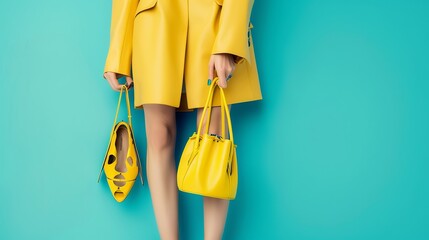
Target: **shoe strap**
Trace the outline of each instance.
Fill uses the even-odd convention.
[[[117,182],[129,182],[137,180],[136,179],[136,178],[130,180],[128,179],[129,180],[125,179],[114,179],[107,177],[106,176],[107,179]]]
[[[116,112],[113,126],[110,135],[110,137],[112,136],[117,122],[117,119],[119,112],[123,89],[125,89],[126,95],[126,101],[127,105],[128,117],[130,127],[129,131],[130,130],[135,146],[136,144],[132,127],[131,115],[130,106],[129,96],[128,89],[126,85],[122,85],[121,87],[121,91],[119,96],[117,108]],[[137,155],[139,167],[139,171],[140,179],[143,186],[145,184],[144,183],[142,175],[142,167],[139,154],[137,148],[138,147],[135,147]],[[105,154],[104,160],[99,173],[98,180],[97,182],[99,183],[101,176],[106,160],[109,148],[110,147],[108,147]],[[110,143],[111,142],[111,138],[108,142]]]
[[[126,95],[126,100],[128,116],[128,122],[131,127],[132,127],[131,114],[130,105],[128,89],[126,85],[122,85],[119,97],[118,102],[116,113],[113,126],[115,126],[116,125],[117,119],[119,112],[121,101],[123,90],[124,89],[125,89]]]

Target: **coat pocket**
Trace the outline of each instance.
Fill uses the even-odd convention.
[[[223,0],[215,0],[216,3],[221,6],[223,5]]]
[[[140,0],[135,13],[135,17],[142,12],[149,9],[154,7],[156,4],[158,0]]]

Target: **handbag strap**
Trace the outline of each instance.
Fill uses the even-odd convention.
[[[208,110],[207,122],[205,126],[205,133],[208,134],[211,117],[212,104],[213,100],[214,91],[216,87],[218,79],[217,77],[212,81],[206,101],[203,111],[200,121],[198,129],[197,134],[200,135],[202,126],[203,119],[206,117],[206,111]]]
[[[205,126],[205,133],[208,134],[209,127],[211,118],[211,110],[214,92],[215,88],[217,85],[218,77],[214,78],[210,87],[207,97],[200,120],[197,131],[197,136],[199,137],[201,134],[202,125],[203,121],[206,116],[206,111],[208,110],[207,122]]]
[[[229,138],[234,146],[234,140],[232,126],[232,122],[231,120],[229,108],[227,102],[223,88],[222,89],[219,85],[221,100],[222,98],[223,103],[222,107],[224,108],[222,112],[222,134],[225,139],[225,128],[224,113],[226,114],[226,118],[228,122],[228,127],[230,135]]]
[[[224,117],[223,113],[225,112],[227,116],[229,132],[230,132],[231,148],[233,149],[236,147],[234,143],[234,139],[233,135],[231,119],[229,110],[225,96],[223,89],[220,87],[219,87],[221,95],[221,100],[223,103],[224,104],[220,106],[223,106],[224,110],[222,113],[222,134],[225,134]],[[229,175],[232,175],[232,162],[235,151],[230,151],[230,154],[228,160],[228,166],[227,170],[229,173]]]
[[[210,126],[212,107],[214,99],[214,92],[216,87],[219,87],[220,91],[224,92],[223,91],[223,90],[220,86],[216,84],[212,90],[208,104],[208,118],[207,123],[205,127],[205,133],[208,134],[209,130],[209,124]],[[225,107],[229,109],[227,104],[222,104],[222,96],[221,99],[221,105],[220,103],[221,111],[221,134],[222,138],[226,139],[225,129]],[[219,81],[218,77],[217,76],[214,80],[214,82],[218,83]],[[225,101],[226,103],[226,99],[225,97]]]

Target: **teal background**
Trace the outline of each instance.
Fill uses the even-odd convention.
[[[252,16],[254,41],[264,100],[234,105],[232,111],[239,161],[239,185],[237,198],[231,203],[224,239],[297,239],[301,240],[344,239],[429,239],[429,189],[428,185],[429,135],[429,63],[429,1],[369,0],[299,0],[291,1],[256,1]],[[24,0],[20,1],[0,1],[0,35],[1,111],[0,126],[0,239],[159,239],[147,185],[136,184],[126,201],[120,204],[113,200],[104,177],[98,185],[97,178],[107,144],[118,96],[101,77],[108,46],[111,0],[37,1]],[[181,239],[203,239],[202,200],[196,196],[180,194],[180,225]],[[178,120],[177,156],[194,127],[196,113],[179,113]],[[133,122],[140,154],[144,158],[146,148],[144,130],[143,111],[133,109]],[[125,103],[120,114],[125,117]]]

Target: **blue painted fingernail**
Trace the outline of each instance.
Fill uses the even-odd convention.
[[[210,87],[211,83],[211,79],[208,79],[207,85],[209,85]]]

